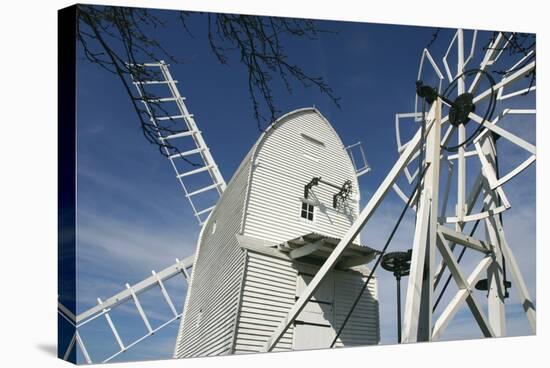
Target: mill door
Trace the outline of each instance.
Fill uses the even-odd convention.
[[[294,350],[298,350],[328,348],[335,336],[335,331],[333,327],[334,315],[334,276],[332,271],[327,277],[296,319],[294,325]],[[307,267],[298,273],[296,293],[296,299],[300,296],[302,292],[312,279],[316,271]]]

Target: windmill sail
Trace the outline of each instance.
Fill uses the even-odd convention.
[[[211,154],[194,119],[194,115],[190,113],[177,87],[177,81],[173,79],[167,64],[162,60],[157,63],[130,64],[136,72],[132,75],[132,79],[151,122],[157,133],[159,142],[172,167],[197,220],[201,226],[215,206],[219,197],[225,189],[226,183]],[[143,80],[143,76],[156,79]],[[169,121],[169,128],[162,122]],[[150,92],[153,88],[157,88],[154,93]],[[169,93],[165,98],[166,88]]]

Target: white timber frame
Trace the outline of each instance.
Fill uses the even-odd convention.
[[[371,171],[371,168],[366,158],[365,151],[364,153],[363,143],[360,141],[345,147],[346,151],[347,151],[350,158],[355,169],[356,176],[359,177]],[[355,152],[357,152],[358,157],[357,158]]]
[[[188,284],[190,278],[187,269],[193,266],[194,255],[181,260],[176,259],[176,263],[158,272],[151,271],[152,275],[133,285],[126,283],[124,290],[104,300],[97,298],[98,305],[87,310],[75,316],[71,311],[62,304],[58,302],[58,314],[73,326],[75,332],[62,358],[66,360],[77,344],[87,364],[94,363],[79,332],[79,329],[94,320],[104,317],[118,345],[118,350],[113,354],[100,361],[106,363],[138,344],[173,322],[181,318],[182,313],[178,313],[166,288],[164,282],[178,275],[182,275]],[[147,330],[146,334],[126,344],[123,341],[110,315],[111,311],[128,301],[133,301],[140,316]],[[154,287],[159,287],[165,302],[173,314],[159,326],[153,327],[141,305],[139,295]]]
[[[509,209],[510,205],[502,189],[502,185],[521,172],[535,160],[535,147],[496,124],[499,118],[484,123],[484,129],[475,140],[476,151],[467,151],[465,146],[460,147],[455,157],[445,157],[439,147],[447,142],[454,128],[449,126],[445,134],[440,133],[449,120],[448,116],[442,116],[442,101],[438,98],[427,112],[424,138],[419,129],[411,140],[402,145],[400,134],[396,132],[400,155],[396,162],[354,222],[264,345],[261,351],[271,351],[339,260],[342,255],[372,216],[389,191],[396,188],[395,182],[401,174],[405,174],[410,183],[419,172],[412,175],[406,169],[425,142],[426,154],[416,213],[412,259],[405,308],[403,342],[430,341],[438,339],[463,303],[467,304],[484,336],[505,336],[503,259],[509,267],[520,302],[526,314],[531,329],[535,333],[536,319],[535,306],[511,248],[507,243],[499,214]],[[495,161],[496,155],[494,137],[486,131],[494,133],[525,149],[533,155],[500,179],[496,177]],[[496,90],[503,98],[501,90],[531,72],[535,67],[534,61],[518,69],[514,68],[492,87],[476,94],[483,73],[478,71],[468,89],[462,79],[458,81],[457,92],[461,94],[468,91],[474,94],[474,104],[488,98]],[[455,217],[446,217],[443,212],[438,214],[438,201],[443,199],[446,208],[448,197],[448,186],[441,191],[439,187],[441,160],[457,162],[457,201]],[[449,270],[458,287],[458,292],[444,308],[437,321],[433,321],[433,293],[445,267]],[[471,274],[466,276],[452,251],[456,245],[466,247],[480,254],[481,259]],[[456,78],[464,72],[464,67],[473,57],[477,34],[473,33],[472,46],[468,59],[464,60],[464,32],[459,28],[449,47],[456,41],[457,61]],[[488,48],[479,68],[484,71],[500,57],[504,35],[498,34]],[[467,198],[466,185],[466,158],[480,157],[482,169]],[[474,285],[485,272],[488,279],[488,311],[484,311],[474,292]],[[486,241],[463,233],[466,222],[483,220],[486,228]],[[421,68],[425,58],[431,63],[439,77],[444,78],[427,49],[422,55]],[[458,127],[458,139],[461,143],[467,138],[464,125]],[[476,214],[473,209],[479,197],[482,201],[482,211]],[[477,115],[472,113],[470,117],[474,124],[483,123]],[[396,127],[400,117],[418,117],[418,112],[396,117]],[[445,70],[451,78],[452,74],[446,60],[449,50],[445,56]],[[439,265],[435,264],[436,250],[442,259]],[[521,113],[534,114],[534,110],[517,110]],[[399,196],[406,200],[405,194],[397,187]]]
[[[205,222],[209,215],[215,207],[215,203],[207,208],[198,208],[192,197],[214,190],[221,196],[226,187],[226,183],[206,144],[192,114],[189,111],[177,86],[178,81],[173,79],[169,69],[169,65],[161,60],[157,62],[138,64],[126,64],[130,67],[148,69],[153,73],[144,73],[149,77],[153,76],[158,79],[144,80],[137,75],[131,74],[132,82],[136,88],[139,97],[149,117],[151,124],[157,129],[156,133],[161,144],[184,140],[191,140],[193,149],[175,153],[170,151],[166,145],[162,145],[162,151],[167,157],[184,192],[191,206],[193,212],[201,227]],[[58,314],[74,327],[75,332],[64,354],[65,361],[77,344],[86,362],[90,364],[93,362],[78,329],[98,318],[104,316],[120,350],[102,361],[104,363],[108,362],[175,321],[180,319],[183,313],[178,312],[163,282],[182,274],[189,285],[190,279],[187,269],[193,266],[194,254],[182,260],[176,259],[176,263],[158,272],[152,271],[152,275],[133,285],[125,284],[126,289],[105,300],[97,299],[98,305],[87,310],[76,316],[66,307],[58,302]],[[127,344],[124,343],[110,315],[111,311],[127,301],[132,301],[147,330],[145,335]],[[157,327],[152,326],[140,302],[139,295],[154,287],[159,287],[164,300],[171,312],[171,316],[164,323]],[[191,191],[185,183],[185,179],[204,172],[208,172],[211,182],[201,188]],[[182,172],[175,163],[179,160],[189,157],[200,157],[200,167]],[[153,105],[173,103],[178,113],[167,116],[156,116]],[[167,86],[168,97],[147,97],[146,87],[151,85],[158,86]],[[175,125],[174,130],[179,132],[167,134],[160,129],[159,122],[169,120]]]
[[[215,203],[206,208],[200,208],[193,198],[205,193],[216,190],[220,197],[226,187],[226,183],[195,121],[194,115],[190,113],[185,103],[185,97],[181,96],[177,85],[178,81],[174,80],[169,70],[169,65],[160,59],[160,62],[139,64],[139,65],[127,64],[140,68],[157,70],[162,79],[158,80],[140,80],[137,76],[131,75],[133,83],[149,117],[151,123],[157,130],[157,134],[162,146],[162,150],[169,160],[171,165],[198,222],[200,226],[204,224],[209,215],[215,207]],[[199,174],[207,171],[211,179],[209,184],[196,190],[190,190],[185,182],[190,176]],[[160,98],[148,97],[144,88],[149,85],[166,85],[169,90],[170,96]],[[156,116],[154,104],[175,103],[179,114],[169,116]],[[177,166],[176,161],[187,160],[188,157],[200,157],[200,166],[184,172]],[[193,149],[174,153],[167,146],[177,147],[174,142],[192,139]],[[177,125],[180,121],[178,132],[171,134],[165,134],[159,127],[159,122],[168,120]]]

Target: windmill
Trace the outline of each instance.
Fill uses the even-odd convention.
[[[501,214],[511,208],[504,189],[505,184],[524,171],[535,159],[535,146],[503,126],[503,121],[513,116],[525,116],[527,121],[534,122],[535,109],[520,107],[524,100],[511,102],[536,91],[532,76],[535,70],[534,50],[522,53],[513,60],[506,58],[508,63],[499,81],[494,79],[490,71],[495,69],[507,46],[516,40],[503,33],[496,33],[486,49],[479,66],[468,69],[475,55],[477,31],[473,31],[469,56],[465,54],[465,31],[458,28],[442,60],[446,74],[442,73],[429,51],[425,49],[422,54],[417,80],[416,112],[396,115],[396,130],[399,158],[351,227],[322,266],[263,347],[261,351],[272,351],[315,292],[371,217],[392,188],[405,200],[405,207],[396,224],[397,229],[405,212],[411,208],[417,212],[406,301],[402,342],[431,341],[438,340],[462,304],[466,302],[482,333],[485,337],[506,336],[505,301],[511,283],[507,282],[505,270],[511,274],[514,286],[532,331],[536,328],[535,307],[511,247],[506,240]],[[508,173],[499,173],[497,139],[506,141],[527,154],[527,158],[516,164]],[[433,312],[440,300],[435,301],[434,294],[446,267],[459,288],[435,321]],[[453,251],[456,245],[477,253],[478,260],[473,272],[467,277]],[[403,118],[413,118],[421,125],[411,139],[402,144],[400,123]],[[444,163],[448,163],[447,182],[451,182],[452,172],[457,171],[456,195],[450,196],[450,185],[440,189]],[[477,160],[480,168],[471,187],[467,191],[467,160]],[[428,61],[439,79],[434,85],[422,80]],[[396,183],[402,175],[410,183],[417,182],[408,197]],[[475,287],[487,291],[487,313],[475,292]],[[486,235],[483,241],[474,233],[479,222],[484,222]],[[454,48],[457,67],[450,69],[448,57]],[[456,204],[452,216],[447,213],[448,201],[453,198]],[[386,251],[393,235],[393,231],[381,252]],[[383,257],[379,257],[372,270],[376,269]],[[418,167],[411,175],[410,166]],[[465,231],[468,224],[472,226],[470,232]],[[480,280],[485,273],[488,279]]]
[[[90,354],[78,329],[97,319],[104,318],[116,344],[116,351],[109,356],[100,358],[100,362],[109,362],[182,317],[182,312],[177,310],[165,282],[181,274],[187,282],[195,279],[195,294],[207,278],[194,275],[204,267],[196,261],[205,250],[204,237],[225,231],[223,223],[225,218],[235,218],[234,214],[226,214],[210,219],[218,204],[219,198],[229,202],[235,194],[223,195],[227,186],[197,126],[182,97],[166,63],[160,62],[133,65],[133,82],[152,126],[163,155],[167,158],[201,228],[197,257],[190,256],[164,269],[133,285],[126,284],[126,289],[104,300],[98,299],[98,305],[75,316],[60,303],[58,310],[60,316],[74,327],[74,335],[64,353],[65,360],[79,348],[86,363],[99,361]],[[314,227],[310,224],[337,220],[344,223],[334,226],[341,234],[357,215],[359,196],[357,178],[370,171],[361,142],[344,147],[327,120],[315,108],[298,110],[280,119],[272,125],[272,132],[279,125],[291,126],[295,131],[298,125],[287,123],[290,117],[307,118],[313,127],[319,126],[329,138],[329,146],[342,163],[341,168],[345,178],[338,176],[332,181],[330,172],[326,173],[328,160],[324,160],[324,170],[304,170],[311,175],[299,182],[299,189],[291,201],[299,208],[291,215],[301,230],[323,229],[330,225]],[[272,267],[279,268],[286,260],[288,272],[293,278],[289,281],[289,275],[284,276],[289,283],[288,291],[292,289],[286,304],[292,303],[297,295],[295,289],[306,285],[308,272],[315,272],[316,264],[327,256],[337,239],[324,233],[285,231],[281,243],[271,243],[261,251],[278,254],[275,258],[247,248],[251,244],[268,245],[264,242],[253,242],[243,233],[232,233],[231,240],[240,235],[240,254],[260,264],[272,262]],[[370,260],[377,253],[372,248],[356,246],[347,253],[347,261],[340,264],[341,271],[332,275],[335,283],[352,286],[364,277],[366,270],[360,266]],[[147,333],[132,341],[124,341],[111,315],[113,310],[129,302],[133,303]],[[152,288],[160,288],[162,298],[160,302],[167,305],[171,313],[161,325],[153,326],[138,297]],[[372,285],[363,304],[374,305],[366,313],[371,319],[364,324],[372,334],[366,338],[355,339],[355,344],[378,343],[376,287]],[[311,309],[297,329],[297,334],[308,333],[303,326],[320,327],[307,319],[327,315],[329,326],[335,318],[336,308],[324,299],[324,303],[311,302]],[[299,158],[311,161],[305,167],[320,166],[314,152],[326,144],[305,131],[298,135],[301,145],[309,144],[312,152],[306,152]],[[193,331],[192,327],[185,328],[182,321],[175,352],[187,331]],[[330,300],[335,298],[334,286],[327,285]],[[275,302],[273,309],[278,314],[285,312]],[[252,272],[244,272],[236,265],[235,270],[242,272],[241,279]],[[245,167],[256,167],[257,163],[246,162]],[[232,343],[231,352],[237,352],[237,345]],[[259,151],[258,145],[263,143],[261,138],[253,148]],[[272,324],[274,318],[268,315],[266,321]],[[331,327],[325,338],[330,338],[333,331]],[[192,309],[187,299],[185,310]],[[343,336],[346,340],[353,340],[354,336]],[[227,259],[220,257],[218,261],[225,263]],[[201,320],[202,312],[199,307],[198,313]],[[302,337],[299,341],[303,342],[308,339]],[[318,344],[301,348],[317,347]],[[205,311],[205,319],[210,318]],[[299,194],[304,196],[298,201]]]
[[[307,172],[308,179],[300,182],[300,194],[286,200],[300,205],[290,211],[304,222],[316,218],[322,203],[325,210],[332,208],[337,217],[350,215],[344,226],[332,230],[335,236],[303,231],[291,236],[294,230],[271,237],[267,232],[255,239],[233,229],[237,246],[246,251],[244,256],[227,259],[239,264],[229,283],[235,301],[223,322],[199,302],[208,279],[202,276],[195,257],[188,258],[132,286],[86,312],[87,320],[72,316],[60,306],[60,313],[78,326],[99,317],[105,318],[120,348],[107,362],[159,330],[150,323],[139,304],[138,295],[154,286],[161,287],[166,304],[174,306],[162,285],[164,281],[176,275],[196,280],[188,293],[184,315],[171,308],[174,315],[167,323],[181,319],[174,357],[338,346],[346,345],[346,325],[361,324],[366,320],[356,315],[363,301],[371,307],[370,317],[377,314],[375,271],[381,260],[381,255],[371,269],[358,267],[378,254],[374,249],[358,245],[358,235],[392,188],[406,202],[402,214],[397,220],[396,229],[406,211],[415,211],[416,220],[406,301],[402,342],[438,340],[462,304],[466,302],[485,337],[506,335],[504,309],[509,287],[515,287],[533,332],[536,324],[535,307],[512,250],[506,239],[501,215],[512,207],[505,193],[505,186],[535,161],[535,146],[503,126],[506,119],[519,116],[534,119],[535,109],[521,107],[520,98],[536,90],[529,77],[535,70],[534,52],[530,51],[513,60],[502,53],[512,39],[503,33],[496,33],[477,67],[470,66],[476,59],[476,31],[472,31],[469,54],[465,54],[465,32],[459,29],[452,39],[439,67],[429,50],[423,50],[417,80],[415,112],[396,115],[396,134],[399,158],[363,210],[358,212],[355,176],[369,172],[361,146],[343,147],[336,134],[329,132],[322,137],[306,132],[295,131],[301,140],[296,146],[310,147],[312,152],[326,146],[327,139],[343,150],[359,149],[359,160],[341,158],[346,175],[334,178]],[[214,193],[230,199],[240,196],[225,195],[226,182],[213,170],[216,166],[203,141],[193,139],[187,150],[170,143],[164,145],[165,154],[171,162],[181,159],[195,168],[184,172],[174,168],[201,227],[201,239],[221,233],[228,228],[216,214],[217,205],[199,206],[198,194]],[[152,123],[183,121],[185,125],[160,137],[162,142],[194,137],[198,130],[164,64],[160,62],[140,66],[160,68],[161,81],[135,80],[138,89],[145,84],[171,86],[172,96],[156,101],[141,95],[152,104],[175,102],[179,112],[161,117],[149,106]],[[258,141],[241,166],[235,179],[248,180],[244,173],[264,170],[266,164],[254,155],[269,143],[266,135],[286,131],[279,126],[292,126],[294,121],[314,121],[313,127],[329,129],[330,125],[316,109],[301,109],[288,114],[272,124],[274,128]],[[111,310],[127,300],[133,300],[148,331],[147,335],[129,344],[122,341],[109,315]],[[286,291],[278,293],[280,300],[269,300],[269,309],[253,310],[267,302],[248,304],[251,287],[259,288],[282,273],[287,280]],[[504,140],[526,152],[527,157],[502,174],[498,163],[497,140]],[[352,291],[344,305],[344,312],[335,313],[335,292],[328,285],[335,285],[342,272],[353,275],[346,283]],[[459,290],[444,306],[441,297],[447,288],[442,280],[447,268]],[[472,273],[467,277],[459,263],[465,250],[475,253],[479,259]],[[190,190],[187,181],[201,172],[211,178],[205,186]],[[407,135],[401,123],[410,118],[420,127],[410,139],[401,141]],[[77,344],[88,362],[92,362],[77,331],[66,354]],[[510,62],[498,80],[489,72],[503,61]],[[315,167],[317,153],[301,152],[301,157]],[[488,306],[485,312],[476,288],[487,292]],[[300,334],[321,337],[311,345],[304,344]],[[257,202],[256,210],[274,201],[269,195]],[[469,179],[473,161],[478,163],[479,171],[473,180]],[[476,231],[480,223],[485,225],[486,235],[482,241]],[[437,76],[435,82],[425,78],[429,66]],[[263,314],[262,323],[242,314]],[[222,323],[220,330],[226,334],[216,335],[212,324]],[[456,65],[451,69],[448,57],[455,53]],[[233,186],[248,192],[251,186],[242,184]],[[434,311],[440,305],[444,307],[436,321]],[[391,242],[393,231],[381,252],[386,251]],[[271,175],[274,182],[289,175]],[[462,249],[457,259],[452,251],[457,247]],[[279,270],[276,275],[267,272],[265,267]],[[190,160],[190,155],[197,155],[199,162]],[[404,185],[412,186],[406,196]],[[277,234],[280,224],[271,230]],[[199,341],[194,348],[189,341]],[[434,297],[439,286],[440,297]],[[242,219],[249,215],[242,211]],[[363,166],[358,165],[362,155]]]
[[[304,108],[287,113],[275,121],[260,137],[243,160],[209,218],[201,230],[189,289],[174,353],[177,358],[258,352],[273,330],[317,272],[319,264],[329,257],[339,239],[355,220],[359,211],[359,197],[357,172],[340,139],[326,118],[316,108]],[[370,271],[365,265],[377,255],[377,251],[363,244],[358,240],[348,249],[275,348],[280,351],[322,348],[335,339],[338,346],[355,346],[379,343],[379,325],[376,283],[372,282],[368,291],[359,301],[356,315],[348,321],[353,328],[337,337],[337,328],[354,302],[354,292],[360,288]]]

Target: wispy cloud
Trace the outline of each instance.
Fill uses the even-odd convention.
[[[98,213],[79,211],[77,234],[79,260],[99,263],[102,255],[110,258],[111,262],[118,259],[123,266],[135,269],[147,269],[153,267],[159,268],[178,257],[188,256],[194,252],[196,236],[196,232],[177,231],[179,229],[161,229],[157,230],[153,227],[147,227],[117,218],[109,217]]]

